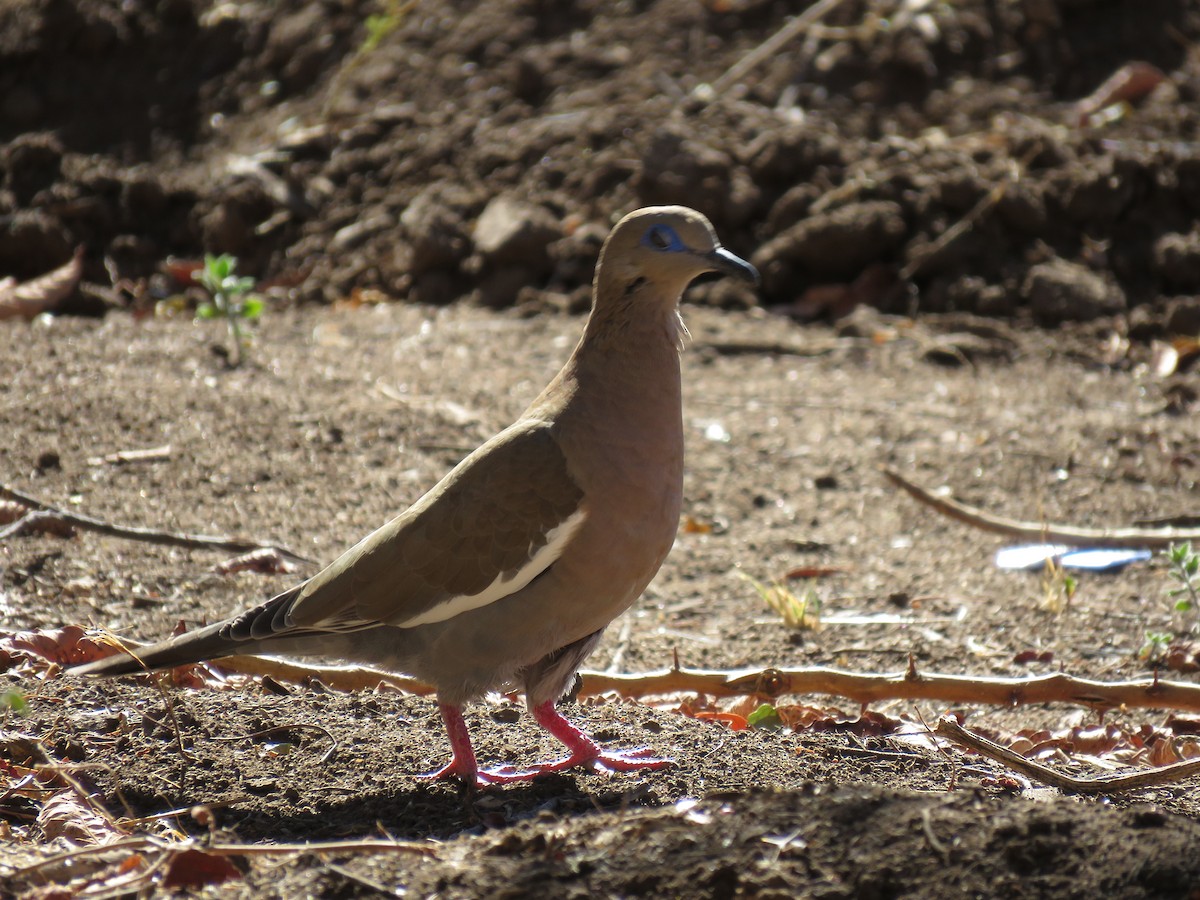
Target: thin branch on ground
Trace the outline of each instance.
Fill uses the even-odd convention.
[[[231,656],[214,661],[213,665],[225,672],[253,676],[269,676],[278,680],[301,685],[314,680],[332,689],[342,691],[373,690],[382,685],[412,694],[424,696],[436,692],[433,687],[417,679],[364,667],[308,665],[269,657]]]
[[[210,549],[240,552],[263,549],[271,549],[299,562],[312,561],[281,546],[242,538],[181,533],[130,526],[115,525],[92,517],[67,511],[42,502],[7,485],[0,484],[0,496],[24,505],[37,513],[50,514],[40,519],[53,518],[67,525],[117,538],[161,545],[176,546],[197,549]],[[0,537],[9,536],[9,527]]]
[[[714,95],[719,95],[759,65],[776,54],[785,46],[834,9],[841,4],[842,0],[819,0],[791,20],[764,42],[748,53],[711,84]]]
[[[214,842],[203,839],[171,841],[147,835],[125,838],[103,845],[93,845],[59,853],[31,865],[9,868],[11,879],[25,878],[43,872],[47,869],[70,864],[82,858],[122,851],[158,850],[167,854],[177,854],[191,849],[217,856],[276,857],[349,853],[373,854],[390,853],[410,853],[430,857],[436,855],[436,848],[429,843],[419,842],[368,840],[331,841],[306,843],[256,844],[252,845]]]
[[[1200,541],[1200,530],[1193,528],[1114,528],[1096,529],[1016,520],[993,515],[977,508],[955,501],[939,497],[909,481],[893,470],[882,468],[882,474],[893,484],[902,489],[915,499],[947,517],[979,529],[1021,540],[1039,543],[1057,543],[1090,547],[1163,549],[1174,543],[1186,541]]]
[[[1133,681],[1105,682],[1059,673],[1017,678],[921,673],[912,665],[907,671],[892,673],[861,673],[822,667],[788,669],[771,667],[734,670],[709,670],[674,668],[636,674],[583,671],[579,697],[596,696],[612,692],[626,699],[677,693],[700,693],[715,697],[756,696],[771,698],[787,695],[821,694],[842,697],[863,704],[892,699],[941,701],[947,703],[1011,706],[1060,702],[1102,711],[1121,707],[1200,711],[1200,684],[1152,679]],[[314,678],[334,690],[371,690],[383,684],[417,695],[431,695],[435,689],[420,681],[365,668],[341,668],[304,665],[257,657],[229,657],[216,663],[221,669],[239,674],[266,675],[299,684]]]
[[[1015,771],[1065,792],[1085,794],[1108,794],[1174,783],[1200,773],[1200,759],[1189,760],[1134,773],[1105,775],[1088,778],[1069,776],[1018,754],[964,728],[950,716],[944,716],[939,721],[934,733],[952,740]]]
[[[973,208],[926,246],[917,251],[899,272],[900,281],[909,281],[918,274],[929,260],[933,258],[946,247],[970,230],[1002,199],[1012,184],[1019,180],[1019,168],[980,198]]]
[[[262,738],[266,738],[296,730],[305,730],[317,732],[327,738],[331,745],[318,762],[325,765],[334,756],[340,745],[332,733],[325,728],[316,724],[296,722],[298,723],[281,724],[245,735],[229,737],[215,737],[210,740],[222,742],[234,742],[246,740],[252,741]]]

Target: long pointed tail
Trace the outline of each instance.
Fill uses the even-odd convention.
[[[255,653],[257,642],[233,639],[228,636],[228,622],[220,622],[197,631],[187,633],[150,645],[129,648],[130,653],[122,653],[69,669],[70,674],[103,676],[107,677],[173,668],[177,666],[243,653]]]

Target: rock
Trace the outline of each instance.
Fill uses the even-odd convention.
[[[674,125],[657,130],[641,154],[641,166],[635,182],[635,188],[641,202],[647,205],[682,204],[705,211],[718,227],[726,230],[746,224],[758,204],[761,193],[744,167],[736,163],[730,155],[697,139],[680,126]]]
[[[1116,313],[1126,308],[1126,298],[1119,288],[1084,266],[1062,259],[1054,259],[1031,267],[1020,290],[1035,317],[1041,324],[1052,325],[1068,321],[1089,321],[1104,315]]]
[[[330,242],[331,249],[342,252],[356,248],[360,246],[376,234],[395,228],[396,224],[394,217],[385,211],[357,219],[353,222],[339,229],[334,235]]]
[[[1194,337],[1200,337],[1200,297],[1179,297],[1168,301],[1165,320],[1165,327],[1168,334]]]
[[[833,210],[815,214],[789,228],[761,247],[750,260],[762,271],[765,292],[778,298],[796,294],[798,284],[826,281],[842,281],[856,277],[868,264],[883,259],[903,242],[908,232],[902,206],[892,201],[865,201],[846,205]]]
[[[562,237],[562,232],[555,216],[543,207],[517,200],[502,194],[490,201],[477,220],[473,235],[475,248],[490,264],[507,265],[543,265],[548,261],[548,246]]]
[[[455,269],[470,253],[470,242],[467,232],[467,209],[471,206],[469,196],[465,189],[447,182],[438,182],[427,187],[417,195],[400,216],[400,221],[408,237],[411,247],[409,266],[411,274],[416,275],[435,269]]]
[[[38,192],[49,188],[61,177],[64,152],[62,144],[53,133],[41,132],[21,135],[3,148],[3,155],[0,164],[4,171],[4,186],[13,192],[19,204],[30,205],[33,198]]]
[[[1200,290],[1200,233],[1194,231],[1188,234],[1176,233],[1168,233],[1163,235],[1155,242],[1153,250],[1153,265],[1160,278],[1169,289],[1180,291],[1193,291]]]

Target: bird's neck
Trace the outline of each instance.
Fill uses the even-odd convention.
[[[679,356],[682,339],[686,333],[675,303],[664,303],[661,287],[635,283],[620,291],[601,293],[573,354],[556,378],[530,407],[529,413],[537,415],[540,408],[590,408],[594,413],[603,408],[606,417],[615,416],[626,425],[628,436],[636,440],[635,434],[679,428],[680,381]]]

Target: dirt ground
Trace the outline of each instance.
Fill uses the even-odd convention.
[[[779,2],[544,3],[210,3],[25,0],[0,6],[0,274],[32,279],[84,250],[83,283],[58,316],[0,324],[9,333],[0,390],[0,481],[54,504],[117,524],[256,537],[324,562],[409,504],[469,450],[516,415],[564,361],[579,331],[598,245],[615,216],[645,203],[684,202],[708,214],[725,243],[763,270],[758,294],[716,280],[695,285],[685,300],[685,515],[673,553],[643,599],[610,629],[588,669],[636,673],[665,667],[832,666],[845,670],[1027,677],[1057,671],[1107,681],[1150,678],[1146,633],[1189,635],[1195,618],[1175,613],[1163,557],[1112,573],[1083,573],[1066,608],[1038,574],[999,571],[992,557],[1005,541],[936,516],[885,483],[884,464],[999,515],[1101,528],[1197,513],[1196,377],[1187,367],[1200,326],[1199,12],[1184,2],[845,3],[742,76],[720,78],[796,12]],[[573,773],[475,794],[417,779],[449,751],[432,702],[394,691],[342,692],[260,678],[163,694],[147,681],[84,682],[2,651],[3,682],[26,698],[28,712],[0,711],[0,879],[72,846],[19,773],[43,752],[135,834],[211,833],[218,842],[303,842],[387,837],[431,842],[414,852],[237,856],[240,877],[196,891],[213,896],[1042,896],[1189,897],[1200,891],[1200,796],[1190,782],[1089,799],[1065,795],[918,734],[944,712],[1078,775],[1143,764],[1154,745],[1195,756],[1195,721],[1163,710],[1014,707],[886,700],[865,715],[844,697],[786,698],[818,710],[813,727],[732,729],[712,714],[750,710],[681,694],[651,703],[589,698],[565,709],[606,744],[649,747],[678,761],[663,772],[613,776]],[[86,534],[15,536],[0,543],[0,632],[82,625],[147,640],[228,615],[307,574],[215,573],[224,556]],[[268,301],[244,366],[230,368],[224,331],[185,312],[198,298],[164,263],[233,252]],[[0,892],[32,897],[150,892],[155,878],[125,849],[93,871],[80,859],[0,881]],[[556,752],[510,698],[489,698],[467,712],[482,761],[527,761]],[[820,629],[796,631],[765,606],[752,585],[820,567],[833,573],[792,588],[820,598]],[[1133,60],[1167,73],[1150,95],[1099,110],[1078,102]],[[170,445],[149,461],[113,462],[109,454]]]

